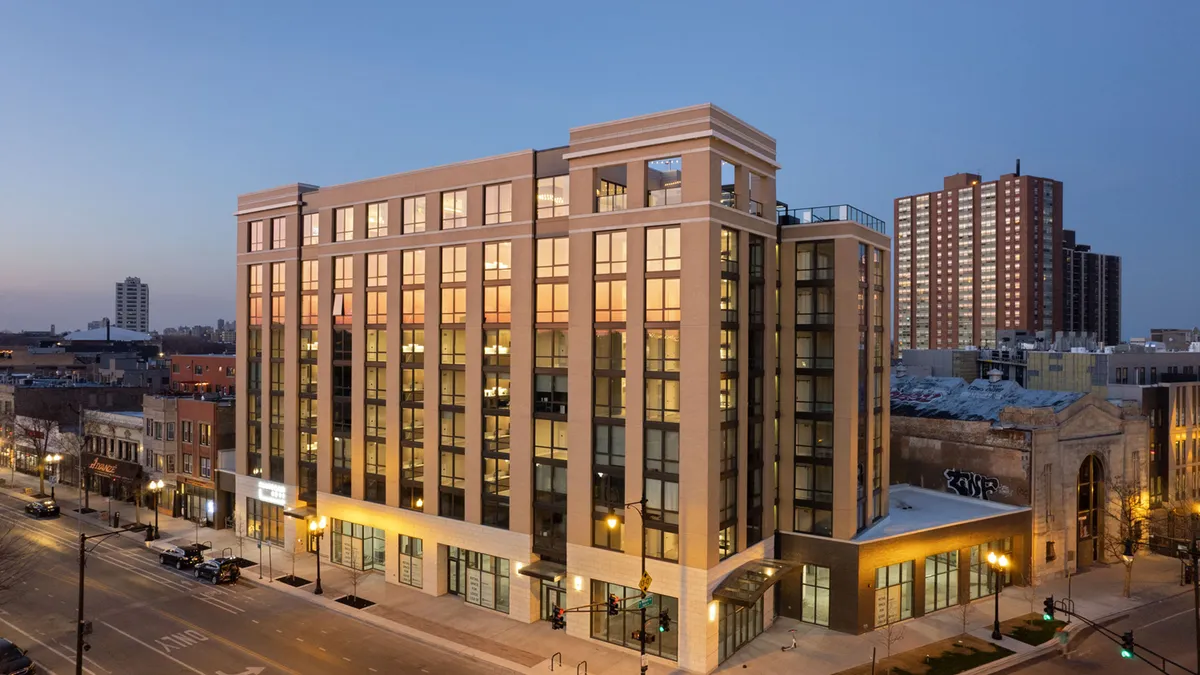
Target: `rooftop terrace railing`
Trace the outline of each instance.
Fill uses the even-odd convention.
[[[777,212],[778,224],[784,225],[808,224],[837,221],[847,221],[856,222],[882,234],[886,234],[886,222],[848,204],[790,209],[780,206]]]

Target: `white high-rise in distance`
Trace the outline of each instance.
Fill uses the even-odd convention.
[[[124,281],[116,283],[115,309],[115,326],[121,328],[145,333],[149,333],[149,287],[137,277],[127,277]]]

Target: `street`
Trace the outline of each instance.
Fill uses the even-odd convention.
[[[244,581],[219,587],[198,582],[190,570],[179,571],[159,564],[154,552],[119,534],[105,539],[88,555],[85,618],[94,622],[83,671],[89,675],[190,675],[282,675],[390,673],[504,673],[504,669],[453,654],[380,629],[281,592]],[[78,587],[78,538],[80,523],[68,516],[35,520],[22,513],[23,503],[9,494],[0,495],[0,526],[12,526],[41,544],[41,555],[33,569],[0,605],[0,635],[29,650],[42,673],[66,675],[74,672],[76,611]],[[105,531],[88,523],[82,525],[87,535]],[[244,577],[258,574],[255,566],[243,570]]]
[[[1188,669],[1196,669],[1196,626],[1194,616],[1194,601],[1190,593],[1132,610],[1128,617],[1107,626],[1112,631],[1119,635],[1132,630],[1138,647],[1136,660],[1121,658],[1120,646],[1101,634],[1089,631],[1087,637],[1072,639],[1070,657],[1067,661],[1058,656],[1015,671],[1024,675],[1049,675],[1061,673],[1080,673],[1111,672],[1152,674],[1156,670],[1141,662],[1143,658],[1161,667],[1161,661],[1145,653],[1139,647],[1149,648]],[[1167,673],[1183,673],[1180,668],[1167,664]]]

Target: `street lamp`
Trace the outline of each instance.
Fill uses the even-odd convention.
[[[1009,567],[1009,561],[1006,555],[1002,554],[998,555],[993,551],[988,553],[987,560],[991,572],[993,576],[993,584],[995,592],[995,611],[992,638],[994,640],[1001,640],[1002,636],[1000,630],[999,607],[999,600],[1002,580],[1001,575]]]
[[[52,453],[44,457],[44,462],[52,469],[63,459],[63,455],[56,453]],[[57,473],[52,470],[51,472],[51,498],[55,499],[55,484],[57,481]]]
[[[311,535],[316,537],[316,584],[314,592],[315,595],[322,595],[323,591],[321,583],[320,560],[320,544],[327,522],[325,517],[321,516],[319,520],[315,519],[309,521],[309,531]]]
[[[154,511],[155,519],[155,523],[153,527],[147,531],[146,541],[152,541],[159,538],[158,502],[160,493],[164,486],[164,482],[161,480],[151,480],[146,488],[152,494],[152,507]]]
[[[646,576],[646,514],[647,500],[644,495],[641,500],[625,504],[625,508],[633,508],[639,515],[641,519],[641,570],[642,576],[639,580],[639,588],[642,598],[646,598],[646,592],[642,587],[642,581]],[[640,671],[643,675],[647,672],[646,649],[646,607],[645,603],[639,603],[641,624],[639,632],[640,652]],[[611,506],[606,519],[606,525],[614,531],[620,522],[614,510]]]

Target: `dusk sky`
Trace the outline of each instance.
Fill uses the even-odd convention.
[[[797,2],[645,3],[77,2],[0,2],[0,329],[74,329],[113,313],[113,282],[135,275],[151,285],[152,328],[234,318],[235,200],[240,193],[298,181],[328,185],[529,148],[565,145],[570,127],[711,101],[777,138],[780,153],[779,198],[795,207],[849,202],[886,220],[891,234],[893,198],[940,188],[943,175],[975,171],[988,180],[1011,171],[1018,156],[1024,173],[1064,181],[1064,224],[1095,250],[1124,257],[1124,336],[1145,335],[1150,327],[1200,325],[1197,196],[1200,192],[1200,39],[1200,2]]]

